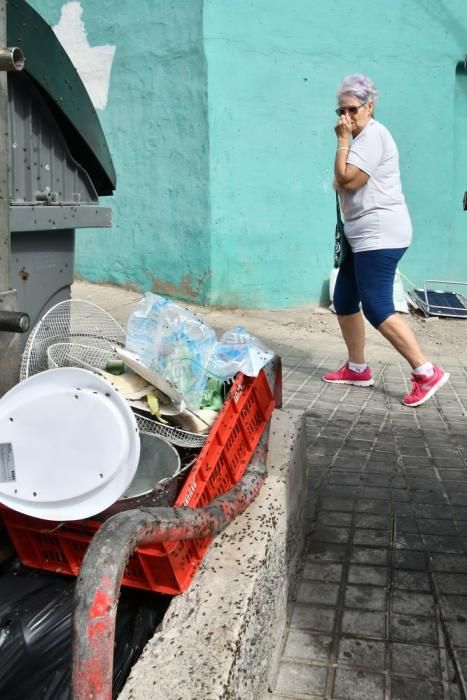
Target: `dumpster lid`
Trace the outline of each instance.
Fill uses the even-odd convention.
[[[88,173],[99,195],[111,195],[116,186],[116,173],[104,134],[94,106],[73,64],[51,28],[41,16],[24,0],[9,0],[7,4],[7,46],[20,47],[26,58],[25,72],[36,82],[46,98],[58,122],[72,154]]]

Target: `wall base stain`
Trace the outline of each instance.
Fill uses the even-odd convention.
[[[206,288],[210,279],[211,275],[210,271],[207,271],[197,279],[193,280],[192,275],[186,274],[177,285],[166,281],[158,277],[154,277],[151,287],[151,291],[165,297],[201,303],[208,301],[208,293]]]

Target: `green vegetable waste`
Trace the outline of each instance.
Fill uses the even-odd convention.
[[[123,374],[125,370],[125,366],[123,360],[119,359],[111,359],[106,362],[105,369],[108,372],[114,375],[119,375]]]
[[[207,381],[200,407],[213,410],[218,411],[223,407],[224,401],[224,381],[209,377]]]

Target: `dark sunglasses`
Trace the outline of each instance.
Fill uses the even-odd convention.
[[[368,103],[361,103],[361,104],[357,106],[341,107],[336,109],[335,111],[338,116],[342,116],[343,114],[348,113],[352,115],[356,115],[358,111],[361,107],[366,105]]]

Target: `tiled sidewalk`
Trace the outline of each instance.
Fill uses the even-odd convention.
[[[323,372],[337,367],[342,358],[324,342],[314,344],[309,354],[281,346],[284,364],[284,406],[305,410],[309,477],[308,522],[310,536],[273,697],[317,700],[458,700],[466,697],[467,655],[467,369],[459,357],[443,362],[452,379],[431,401],[415,410],[401,406],[400,399],[407,389],[408,370],[390,348],[387,363],[376,368],[377,382],[372,388],[327,385],[320,380]]]

